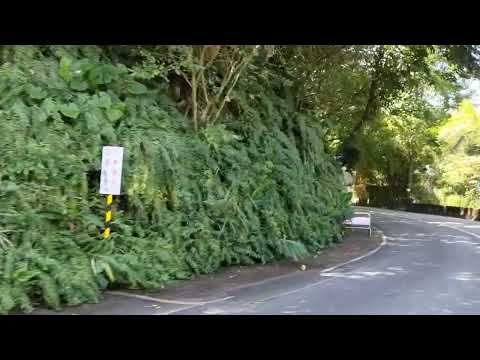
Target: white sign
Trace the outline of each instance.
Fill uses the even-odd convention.
[[[102,166],[100,184],[100,193],[103,194],[120,195],[121,183],[122,172],[123,156],[123,147],[104,146],[102,153]]]

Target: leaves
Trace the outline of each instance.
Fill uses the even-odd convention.
[[[78,106],[74,103],[69,103],[71,104],[64,104],[60,106],[60,112],[64,115],[70,118],[75,119],[77,118],[80,113],[80,110]]]
[[[323,148],[323,127],[306,112],[302,118],[280,88],[282,75],[245,66],[244,57],[254,54],[254,47],[217,46],[209,49],[202,67],[209,96],[220,91],[225,62],[237,61],[230,83],[211,107],[213,116],[223,107],[216,126],[203,127],[194,135],[184,110],[169,97],[175,71],[182,77],[189,74],[188,47],[142,47],[142,64],[132,65],[139,59],[136,46],[62,46],[24,48],[21,58],[16,57],[6,77],[0,70],[0,85],[4,83],[0,108],[0,196],[2,200],[0,268],[0,312],[31,308],[31,301],[39,299],[53,309],[69,304],[98,301],[100,291],[111,286],[135,288],[157,288],[175,279],[185,279],[196,273],[208,273],[230,264],[249,264],[287,258],[299,258],[328,245],[341,234],[337,224],[348,210],[348,198],[340,185],[338,164]],[[107,241],[100,236],[104,225],[105,204],[98,192],[102,146],[116,144],[125,148],[122,182],[123,194],[115,199],[111,236]],[[282,119],[290,119],[286,127]]]
[[[90,82],[94,85],[103,85],[111,83],[116,78],[120,71],[115,66],[108,64],[101,64],[103,65],[98,65],[92,68],[88,73],[88,78]]]
[[[70,86],[73,90],[80,91],[84,91],[88,89],[88,83],[82,79],[80,78],[75,78],[71,81]]]
[[[117,121],[119,119],[123,116],[123,112],[120,109],[116,108],[111,108],[107,110],[107,115],[109,120],[113,122]]]
[[[106,93],[105,92],[101,92],[100,94],[99,92],[98,102],[98,106],[104,108],[104,109],[108,109],[110,108],[112,103],[111,100],[110,96]]]
[[[69,81],[71,80],[72,76],[71,72],[70,71],[70,67],[72,63],[71,59],[67,57],[62,57],[60,61],[58,72],[61,78],[68,82]]]
[[[28,88],[27,86],[27,91],[30,97],[37,100],[43,99],[47,96],[47,92],[38,87],[31,85]]]
[[[7,193],[12,192],[16,192],[18,188],[17,184],[16,184],[12,182],[2,182],[0,186],[0,191]]]
[[[128,81],[127,89],[131,94],[138,95],[144,94],[148,91],[147,90],[146,86],[138,82],[134,81],[130,81],[129,83]]]
[[[436,202],[445,205],[477,208],[480,206],[477,186],[478,175],[480,168],[480,154],[478,150],[480,146],[479,138],[480,132],[480,114],[470,100],[464,100],[459,107],[442,125],[437,128],[441,148],[430,167],[420,170],[419,176],[426,188],[433,192]]]
[[[82,215],[82,218],[89,223],[93,224],[99,227],[102,227],[104,224],[104,222],[96,215],[88,213]]]

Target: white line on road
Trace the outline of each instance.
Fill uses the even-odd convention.
[[[382,238],[382,243],[376,248],[369,252],[368,253],[356,258],[350,260],[341,264],[336,265],[332,267],[322,270],[321,273],[330,272],[338,268],[346,265],[360,260],[364,258],[372,255],[379,251],[387,242],[387,239],[383,232],[377,228],[376,229],[380,234]]]
[[[446,227],[457,230],[458,231],[465,233],[474,237],[480,239],[480,235],[464,230],[456,227],[444,224],[440,224],[439,227]]]
[[[181,305],[189,305],[185,307],[161,313],[161,315],[166,315],[197,307],[233,299],[236,296],[229,296],[224,298],[216,299],[209,301],[203,301],[195,302],[189,301],[171,300],[151,297],[149,296],[134,294],[118,291],[109,291],[108,294],[140,299],[142,300],[159,303],[163,303]],[[378,247],[363,255],[348,261],[320,271],[320,273],[327,273],[344,266],[363,259],[376,253],[387,243],[387,239],[383,232],[377,228],[375,228],[380,234],[382,238],[382,242]],[[260,301],[265,301],[274,298],[294,293],[317,285],[329,279],[323,279],[323,280],[295,290],[276,295]],[[276,279],[269,279],[260,282],[268,282],[268,280],[278,280]],[[286,274],[287,276],[284,275],[279,277],[286,277],[293,274]]]
[[[341,267],[355,262],[363,259],[374,254],[387,244],[387,239],[381,230],[377,228],[374,229],[379,232],[382,238],[382,242],[378,247],[363,255],[345,262],[326,269],[320,271],[320,273],[326,273]],[[175,313],[194,308],[199,306],[206,305],[216,302],[220,302],[232,299],[235,296],[231,296],[226,298],[214,300],[209,302],[201,303],[192,303],[187,307],[176,309],[159,314],[161,315],[167,315]],[[263,302],[275,298],[287,295],[301,291],[315,286],[327,281],[332,280],[327,278],[315,283],[307,285],[307,286],[290,291],[272,296],[265,299],[255,301],[257,302]],[[129,296],[132,296],[132,294],[125,293]],[[160,300],[156,299],[154,301],[161,302]],[[187,305],[184,301],[182,304]],[[277,280],[276,278],[269,280]],[[133,296],[137,297],[140,295],[135,295]],[[166,302],[165,300],[162,301]]]
[[[162,303],[182,305],[189,305],[200,306],[214,303],[231,299],[233,296],[226,297],[224,298],[216,299],[209,301],[198,302],[184,301],[171,300],[151,297],[149,296],[134,294],[118,291],[113,292],[109,290],[108,294],[121,296],[135,298],[148,301]]]
[[[320,274],[325,273],[331,272],[331,271],[352,263],[356,262],[374,254],[387,244],[387,240],[385,236],[382,231],[377,228],[374,228],[379,232],[382,237],[382,243],[376,248],[366,254],[346,262],[320,271]],[[289,295],[295,293],[311,288],[326,282],[327,281],[333,278],[327,278],[300,288],[286,292],[274,295],[257,301],[258,302],[264,302],[276,298]]]
[[[361,260],[378,252],[381,248],[387,244],[387,238],[382,231],[377,228],[375,229],[380,232],[382,239],[382,243],[376,248],[366,254],[343,263],[334,266],[320,271],[320,274],[330,272],[344,266]],[[198,302],[196,303],[180,302],[156,299],[151,301],[175,303],[183,305],[190,305],[190,306],[178,309],[174,309],[162,314],[170,314],[204,305],[207,305],[216,302],[222,302],[234,298],[234,295],[226,298],[214,300],[210,302]],[[317,286],[327,281],[330,279],[322,279],[322,280],[297,289],[274,295],[257,301],[258,302],[263,302],[302,291]],[[406,220],[415,221],[433,225],[431,221],[422,220],[414,216],[399,215],[398,213],[391,211],[393,212],[376,212],[382,215],[393,216],[398,218],[402,218]],[[480,239],[480,235],[450,225],[444,224],[436,224],[440,227],[447,227],[467,234],[476,238]],[[263,283],[274,279],[268,279],[258,283]],[[293,274],[288,274],[279,277],[287,277]],[[135,298],[140,296],[134,295]],[[148,300],[154,299],[153,297]]]
[[[414,215],[422,216],[418,214],[408,214],[413,216],[399,215],[400,214],[394,212],[390,213],[384,212],[376,212],[383,215],[396,217],[419,222],[431,225],[436,225],[439,227],[446,227],[465,233],[474,237],[480,239],[480,235],[462,229],[454,226],[449,225],[444,222],[437,222],[424,220],[417,217]],[[454,223],[462,224],[464,224],[460,222],[456,222]],[[374,213],[375,215],[375,211],[371,211]],[[428,215],[426,216],[432,216],[430,215],[426,214]]]

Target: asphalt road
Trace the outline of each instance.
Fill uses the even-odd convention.
[[[383,231],[387,242],[377,253],[328,273],[312,270],[303,275],[302,281],[295,283],[295,279],[277,283],[273,292],[272,286],[260,285],[238,294],[231,300],[179,311],[174,314],[326,314],[348,315],[381,314],[480,314],[480,223],[453,218],[376,209],[365,209],[372,212],[372,221],[374,226]]]

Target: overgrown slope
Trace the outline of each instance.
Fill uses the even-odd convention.
[[[349,196],[343,191],[340,167],[324,150],[322,128],[311,124],[308,117],[296,113],[279,87],[254,72],[241,78],[235,92],[235,107],[215,125],[194,133],[188,121],[169,97],[167,80],[161,84],[138,80],[125,64],[115,63],[98,46],[18,47],[0,69],[0,312],[6,312],[18,308],[29,311],[36,302],[43,302],[52,308],[98,300],[100,291],[110,286],[157,287],[172,279],[183,279],[195,274],[213,272],[222,266],[270,261],[287,257],[300,257],[329,245],[341,236],[340,222],[349,211]],[[112,237],[106,241],[100,235],[103,223],[104,199],[98,193],[101,152],[103,145],[117,145],[125,147],[123,195],[116,198]]]

